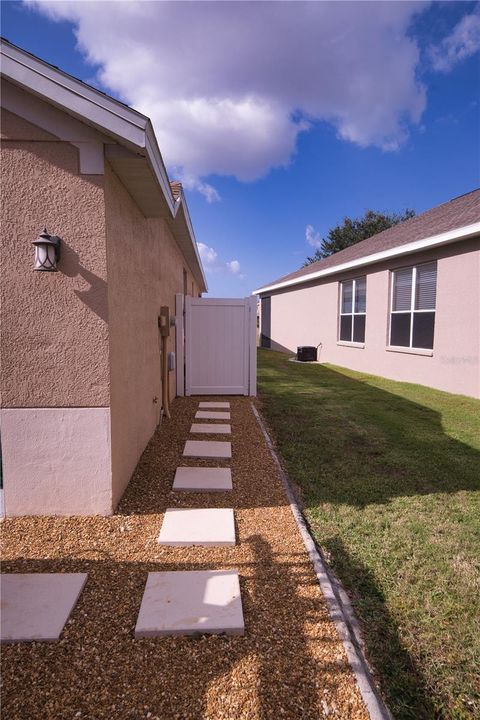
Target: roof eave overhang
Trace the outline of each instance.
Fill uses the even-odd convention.
[[[70,115],[118,140],[137,149],[145,147],[145,132],[148,121],[147,117],[124,105],[32,55],[2,40],[1,45],[2,64],[1,73],[7,79]]]
[[[176,201],[177,210],[173,219],[169,221],[175,236],[180,244],[182,243],[182,238],[184,238],[185,249],[182,248],[190,267],[198,267],[201,276],[198,280],[201,292],[208,292],[208,286],[202,263],[200,257],[193,227],[182,188],[179,196]],[[191,238],[192,242],[188,242]]]
[[[409,255],[417,252],[468,239],[480,234],[480,222],[469,225],[432,236],[403,245],[375,253],[308,274],[282,282],[276,283],[253,290],[252,295],[259,295],[277,290],[286,289],[299,285],[309,283],[315,280],[341,273],[354,269],[378,263],[392,258]]]
[[[113,145],[106,147],[106,156],[117,174],[139,206],[145,217],[163,217],[171,228],[179,246],[202,292],[207,291],[207,285],[184,195],[175,200],[172,194],[166,169],[149,118],[87,85],[36,57],[2,40],[1,45],[2,64],[1,73],[6,79],[111,138],[129,151],[124,153]]]

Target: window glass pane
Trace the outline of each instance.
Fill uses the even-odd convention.
[[[353,285],[353,281],[348,281],[346,282],[342,282],[342,308],[341,313],[352,313],[352,299]]]
[[[415,348],[433,349],[434,332],[435,312],[424,312],[422,313],[414,313],[413,318],[413,325],[412,346]]]
[[[362,277],[355,280],[355,312],[361,313],[366,312],[366,277]]]
[[[356,342],[363,343],[365,340],[365,325],[366,315],[355,315],[353,322],[353,341]]]
[[[435,309],[436,303],[436,284],[437,268],[435,262],[417,266],[416,277],[415,302],[415,309],[424,310]]]
[[[342,315],[340,319],[340,340],[347,341],[352,341],[352,315]]]
[[[391,331],[390,344],[393,346],[404,346],[408,347],[410,344],[410,333],[411,313],[400,313],[398,314],[391,314]]]
[[[393,311],[405,311],[411,309],[411,299],[412,277],[412,268],[406,268],[394,272],[393,303]]]

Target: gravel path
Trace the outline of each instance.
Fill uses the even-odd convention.
[[[107,518],[30,518],[8,519],[3,523],[3,572],[89,572],[87,584],[59,642],[8,645],[2,648],[2,717],[6,720],[90,719],[215,720],[317,719],[322,717],[364,720],[368,717],[341,644],[327,610],[268,450],[247,398],[225,398],[231,401],[233,456],[232,462],[200,461],[180,458],[200,398],[181,398],[173,403],[171,421],[165,421],[146,449],[115,516]],[[134,640],[133,633],[148,571],[238,568],[247,633],[242,637],[205,636],[198,638],[176,637]],[[235,507],[238,545],[234,548],[162,548],[156,542],[165,508],[172,507]],[[178,465],[232,466],[234,490],[228,493],[171,493],[174,471]]]

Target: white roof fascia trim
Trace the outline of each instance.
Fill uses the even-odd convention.
[[[202,263],[199,255],[198,248],[185,197],[182,190],[177,200],[174,199],[172,191],[166,170],[156,139],[152,124],[149,120],[146,130],[146,151],[154,172],[161,187],[168,204],[174,220],[182,207],[187,228],[204,285],[205,291],[209,291]]]
[[[376,263],[391,258],[427,249],[462,240],[480,233],[480,222],[469,225],[433,236],[369,255],[341,264],[282,282],[262,287],[251,292],[253,296],[266,292],[308,282],[318,278],[324,277],[359,267]]]
[[[145,133],[145,148],[153,170],[162,190],[172,215],[175,217],[177,211],[177,207],[174,200],[168,177],[156,139],[152,124],[148,121]]]
[[[140,148],[145,148],[145,131],[149,118],[123,105],[78,80],[67,75],[60,70],[49,65],[25,52],[1,41],[2,67],[1,72],[4,77],[28,89],[35,94],[47,98],[49,102],[101,126],[104,130],[121,137]]]
[[[175,219],[182,206],[185,220],[190,238],[206,292],[208,291],[208,287],[202,263],[199,255],[198,248],[185,197],[182,190],[177,200],[174,199],[172,191],[166,170],[156,139],[152,124],[148,121],[146,132],[146,140],[145,147],[154,172],[161,187],[168,204],[173,217]]]
[[[201,273],[205,288],[205,292],[208,292],[208,286],[202,262],[199,254],[198,247],[196,240],[187,205],[185,199],[183,189],[182,189],[179,197],[176,202],[175,216],[181,205],[183,206],[184,216],[186,223],[192,242],[194,248],[195,254]]]

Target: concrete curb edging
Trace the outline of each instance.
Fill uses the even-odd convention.
[[[327,567],[318,549],[299,508],[290,485],[288,477],[283,469],[270,436],[256,406],[251,402],[252,409],[280,475],[291,509],[306,549],[312,563],[330,615],[341,639],[350,664],[354,674],[363,700],[367,708],[371,720],[393,720],[393,717],[381,697],[376,687],[374,679],[363,651],[359,624],[354,614],[353,609],[347,594],[339,581]]]

